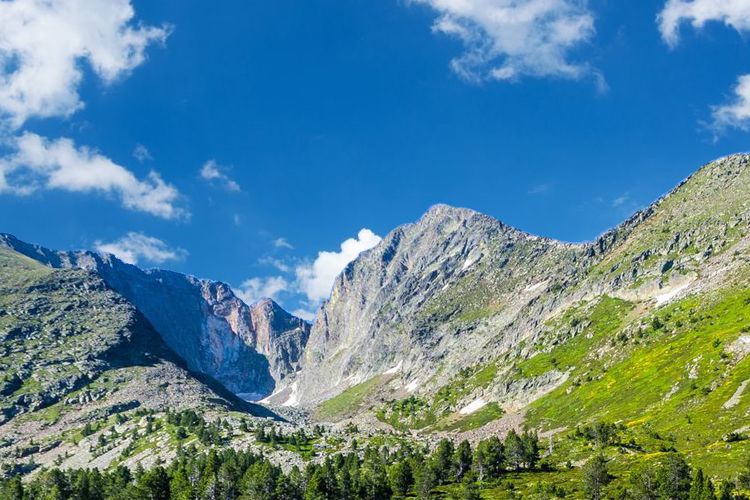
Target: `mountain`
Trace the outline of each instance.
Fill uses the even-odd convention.
[[[21,242],[6,234],[0,240],[0,412],[0,457],[11,474],[58,462],[67,468],[153,465],[183,457],[187,446],[213,464],[216,448],[250,449],[267,456],[292,477],[303,477],[289,467],[311,467],[307,487],[327,487],[332,468],[348,464],[381,478],[392,478],[397,463],[412,461],[414,450],[436,448],[426,463],[471,468],[479,475],[487,473],[484,453],[505,449],[495,465],[497,480],[458,485],[451,471],[437,488],[443,496],[479,488],[487,498],[584,497],[583,479],[597,463],[609,471],[608,497],[636,497],[643,480],[658,482],[664,469],[685,475],[699,467],[718,484],[725,479],[750,488],[750,470],[743,469],[750,446],[750,155],[732,155],[704,166],[669,193],[592,242],[566,243],[531,235],[472,210],[437,204],[415,222],[397,228],[343,270],[311,327],[267,299],[247,307],[226,285],[160,270],[143,271],[109,256],[83,252],[55,252]],[[287,419],[269,424],[259,406],[243,406],[235,394],[270,404]],[[519,447],[534,456],[523,461],[514,456]],[[355,458],[325,460],[348,451]],[[466,465],[472,446],[476,452],[474,465]],[[468,442],[454,448],[442,439]],[[504,437],[504,448],[491,440]],[[377,457],[390,463],[372,464]]]
[[[634,418],[664,398],[683,399],[684,409],[715,405],[712,397],[729,399],[747,377],[747,319],[750,315],[743,293],[750,285],[748,226],[750,222],[750,156],[734,155],[708,164],[661,199],[590,243],[569,244],[529,235],[474,211],[437,205],[418,221],[393,230],[380,244],[353,261],[337,279],[331,295],[315,320],[298,375],[276,399],[314,409],[319,418],[335,420],[368,412],[394,427],[431,430],[466,428],[490,422],[528,422],[550,429],[602,417]],[[638,380],[643,390],[628,412],[608,411],[621,406],[618,397],[628,398],[629,382],[636,383],[630,370],[640,364],[671,374],[661,380]],[[740,305],[722,318],[729,329],[684,348],[680,342],[707,327],[703,322],[739,301]],[[737,430],[747,403],[725,410],[726,422],[712,430],[712,439]],[[617,369],[631,377],[603,387],[608,371]],[[702,401],[689,392],[702,386],[727,396],[714,395]],[[658,350],[665,359],[640,359]],[[592,408],[585,398],[595,398],[602,407]],[[596,399],[588,390],[598,390]],[[570,413],[578,404],[580,413]]]
[[[405,385],[416,388],[432,378],[441,364],[445,375],[481,361],[494,349],[513,340],[493,333],[506,329],[527,303],[544,291],[544,286],[553,282],[561,285],[573,280],[585,253],[584,247],[560,243],[526,234],[489,217],[470,210],[438,205],[430,209],[417,223],[403,226],[388,234],[379,245],[359,257],[336,279],[331,296],[316,319],[303,361],[303,369],[298,385],[301,403],[313,403],[336,394],[345,388],[382,375],[401,377]]]
[[[185,361],[191,370],[206,374],[220,382],[231,391],[249,400],[258,400],[271,393],[278,382],[282,381],[297,369],[299,357],[308,337],[310,327],[306,322],[287,313],[271,300],[264,300],[249,306],[236,297],[228,285],[162,270],[144,270],[121,261],[114,256],[83,251],[73,252],[59,252],[22,242],[11,235],[0,234],[0,245],[13,250],[53,268],[84,269],[97,273],[105,283],[132,303],[153,326],[167,345]]]

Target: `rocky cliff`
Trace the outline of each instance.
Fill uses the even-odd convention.
[[[513,404],[522,406],[567,380],[566,373],[552,370],[545,379],[519,384],[512,374],[514,363],[585,332],[586,323],[552,332],[550,326],[583,305],[598,303],[608,296],[638,304],[642,315],[688,294],[726,285],[729,276],[742,266],[750,218],[750,156],[734,155],[708,164],[661,199],[590,243],[568,244],[526,234],[478,212],[441,205],[433,207],[418,221],[393,230],[378,246],[358,257],[337,279],[331,295],[316,318],[302,362],[303,369],[294,385],[283,393],[283,400],[312,407],[355,386],[370,393],[381,392],[384,400],[407,395],[431,395],[449,386],[463,373],[491,365],[490,378],[481,388],[472,387],[450,405],[453,411],[487,393],[495,399],[517,399]]]
[[[130,301],[154,327],[168,346],[184,359],[190,369],[213,377],[233,392],[249,400],[257,400],[271,393],[278,382],[282,381],[296,370],[300,354],[307,340],[310,327],[307,323],[286,313],[277,305],[266,299],[250,307],[236,297],[228,285],[162,270],[142,270],[135,266],[124,263],[112,255],[103,255],[90,252],[59,252],[25,243],[10,235],[0,235],[0,246],[12,249],[53,268],[83,269],[96,273],[114,290]]]

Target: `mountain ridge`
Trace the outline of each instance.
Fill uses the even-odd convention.
[[[296,370],[299,353],[306,342],[309,328],[306,322],[287,313],[274,302],[272,307],[265,301],[249,306],[236,296],[229,285],[170,271],[157,269],[145,270],[121,261],[111,254],[100,254],[88,251],[54,251],[38,245],[28,244],[10,235],[1,234],[0,244],[54,268],[79,268],[98,273],[112,288],[135,304],[154,326],[170,347],[186,361],[191,369],[214,377],[235,393],[252,400],[257,400],[272,392],[277,382]],[[264,319],[263,314],[271,314],[274,318]],[[273,327],[282,327],[284,331],[276,331]]]
[[[746,192],[748,155],[735,154],[707,163],[653,203],[591,241],[570,243],[530,234],[507,225],[491,216],[468,209],[439,204],[433,206],[416,222],[400,226],[392,231],[374,248],[364,252],[348,266],[336,280],[329,300],[323,303],[312,329],[299,377],[298,391],[305,394],[300,403],[311,405],[335,396],[337,392],[395,369],[404,371],[408,362],[399,354],[401,341],[418,350],[420,345],[393,333],[397,320],[373,313],[372,308],[383,306],[375,291],[368,295],[352,283],[369,278],[368,290],[378,290],[403,280],[404,272],[386,270],[393,259],[399,259],[402,270],[412,262],[419,251],[428,252],[428,248],[398,254],[403,239],[423,230],[439,233],[444,224],[453,224],[456,232],[474,223],[486,235],[469,234],[452,249],[462,256],[462,260],[438,263],[438,275],[432,274],[428,281],[436,281],[442,293],[452,286],[449,279],[439,275],[448,266],[454,268],[450,273],[468,281],[474,266],[485,257],[480,250],[475,256],[478,239],[496,234],[508,235],[505,249],[529,245],[525,250],[538,257],[547,256],[553,268],[562,273],[552,286],[567,289],[576,284],[597,290],[597,294],[608,291],[627,296],[637,293],[658,297],[658,291],[670,289],[658,277],[676,264],[670,259],[654,264],[654,257],[661,253],[668,254],[669,248],[660,248],[659,236],[645,235],[649,226],[662,224],[662,219],[692,203],[683,199],[687,194],[696,199],[708,196],[731,198],[723,194],[727,184]],[[707,222],[693,217],[687,222],[704,224],[693,232],[675,232],[684,240],[696,240],[689,244],[706,246],[701,252],[710,252],[711,240],[722,241],[720,233],[724,229],[708,217]],[[333,385],[342,388],[332,392],[328,388],[316,396],[316,381],[332,367],[315,368],[330,362],[339,366],[334,371]],[[555,298],[545,290],[540,290],[549,302],[545,307],[565,307],[565,303],[581,299],[574,293],[568,293],[568,298]],[[465,315],[492,316],[492,303],[485,301],[469,308]],[[420,307],[431,302],[438,293],[423,282],[425,293],[417,299]],[[437,254],[444,256],[448,237],[432,242]],[[520,295],[529,295],[529,289],[540,284],[525,282],[514,289]],[[413,332],[429,330],[433,327],[403,324],[398,327]],[[689,277],[694,263],[686,262],[677,264],[679,271]],[[735,208],[739,217],[745,208],[735,205],[736,196],[719,207]],[[341,310],[342,293],[350,295],[350,311],[346,313]],[[674,281],[679,293],[688,290],[682,276],[675,276]],[[629,288],[639,280],[653,280],[654,285],[646,284],[633,293]],[[385,358],[382,362],[364,362],[365,369],[356,357]],[[362,267],[372,266],[372,277],[364,278]],[[507,318],[494,328],[511,325],[514,321]],[[382,336],[384,325],[389,323],[391,334]],[[605,272],[599,268],[610,261],[613,266]],[[706,189],[705,193],[689,194],[692,189]],[[528,298],[532,307],[539,298],[532,295]],[[403,374],[415,381],[420,370],[414,374]],[[493,264],[505,266],[509,263],[501,259]],[[652,243],[653,249],[634,247]],[[412,364],[430,364],[424,358]],[[613,262],[621,253],[625,261]],[[544,282],[544,272],[540,272],[538,282]],[[455,316],[456,311],[449,311],[446,317]],[[458,328],[474,330],[477,325]],[[445,339],[448,335],[444,332],[436,336]],[[517,310],[523,309],[524,304],[515,304]],[[382,345],[390,342],[390,347],[381,350]],[[377,343],[362,339],[377,338]],[[476,359],[482,358],[477,347]],[[398,303],[396,309],[403,308],[404,303]],[[480,322],[493,320],[479,317]],[[513,305],[512,300],[501,307]],[[495,248],[501,254],[504,248]],[[387,373],[392,379],[396,373]],[[487,276],[474,278],[481,281]]]

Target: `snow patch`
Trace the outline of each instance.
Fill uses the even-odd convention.
[[[294,407],[298,406],[299,402],[298,391],[298,381],[295,381],[291,386],[291,393],[289,397],[282,405],[288,407]]]
[[[464,407],[460,409],[459,413],[462,415],[468,415],[473,413],[485,406],[488,403],[481,397],[476,399]]]
[[[442,286],[441,291],[444,291],[448,289],[449,287],[449,283],[445,283],[443,287]]]
[[[524,291],[527,292],[532,292],[546,285],[547,281],[542,281],[526,287]]]
[[[390,375],[398,373],[401,369],[403,362],[404,361],[399,361],[397,365],[383,372],[383,375]]]
[[[406,385],[405,389],[410,393],[416,391],[419,387],[419,379],[416,379]]]
[[[470,268],[475,262],[476,261],[470,258],[467,258],[463,264],[461,270],[464,271]]]
[[[684,283],[684,284],[670,289],[664,293],[655,296],[657,306],[660,306],[671,301],[673,299],[679,294],[690,286],[690,283]]]

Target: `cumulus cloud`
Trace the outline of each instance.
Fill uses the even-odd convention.
[[[304,293],[310,302],[317,303],[329,297],[335,279],[345,268],[351,262],[362,252],[372,248],[381,241],[381,237],[377,235],[368,229],[361,229],[358,234],[357,238],[351,238],[344,241],[340,246],[340,251],[336,252],[321,251],[315,260],[311,263],[298,266],[295,270],[297,278],[297,285],[300,292]]]
[[[286,279],[280,276],[272,276],[263,278],[251,278],[242,283],[235,291],[236,295],[248,304],[252,304],[262,298],[270,298],[276,300],[280,293],[287,291],[290,285]]]
[[[712,110],[712,115],[713,119],[712,128],[718,133],[730,127],[735,127],[747,131],[750,127],[750,74],[739,77],[738,81],[734,89],[734,97],[728,103],[718,106],[714,106]]]
[[[178,190],[173,186],[164,182],[158,173],[153,171],[144,179],[139,179],[129,170],[106,157],[86,147],[76,147],[72,140],[65,138],[50,140],[29,132],[5,141],[12,152],[0,159],[0,192],[10,192],[23,195],[39,190],[56,189],[72,192],[96,192],[113,195],[119,198],[124,207],[168,219],[184,218],[190,215],[177,204],[180,197]]]
[[[687,22],[691,24],[693,28],[700,29],[707,23],[712,21],[721,22],[739,32],[750,31],[750,4],[745,0],[668,0],[657,18],[661,35],[665,42],[673,48],[678,44],[680,35],[679,31],[682,23]]]
[[[169,28],[148,26],[133,23],[134,10],[129,0],[8,0],[0,2],[0,113],[12,128],[18,128],[30,117],[69,116],[84,105],[77,91],[83,76],[81,62],[85,62],[105,84],[110,84],[144,62],[146,47],[155,42],[163,42],[169,34]]]
[[[97,251],[114,255],[123,261],[134,265],[143,260],[153,263],[158,264],[173,260],[183,260],[189,253],[185,250],[180,248],[172,249],[163,241],[157,238],[136,232],[130,232],[121,238],[113,242],[107,243],[98,241],[94,244]]]
[[[750,32],[750,3],[745,0],[668,0],[657,18],[662,38],[672,49],[678,45],[680,37],[680,28],[683,23],[689,23],[695,29],[700,29],[709,22],[719,22],[741,33]],[[740,75],[733,90],[734,96],[724,104],[712,107],[712,121],[709,125],[716,135],[731,127],[747,130],[750,123],[750,75]]]
[[[502,80],[513,80],[523,76],[577,78],[587,74],[595,75],[600,85],[605,86],[602,78],[585,63],[570,62],[570,57],[573,50],[591,39],[595,34],[594,17],[586,7],[586,0],[411,0],[415,2],[428,5],[438,12],[439,16],[433,25],[433,31],[457,38],[462,41],[466,51],[450,63],[456,73],[469,80],[478,81],[489,79]]]
[[[276,268],[284,276],[275,276],[249,279],[235,289],[236,294],[248,303],[252,303],[263,297],[269,297],[276,300],[280,295],[285,295],[285,300],[297,306],[291,313],[296,316],[309,321],[314,319],[316,311],[322,302],[329,297],[336,277],[362,252],[374,247],[382,238],[368,229],[361,229],[356,238],[350,238],[341,243],[339,251],[321,251],[314,260],[301,263],[299,259],[285,260],[270,258],[261,259],[259,263]]]
[[[224,172],[225,168],[216,163],[216,160],[208,160],[201,168],[201,178],[210,182],[215,181],[221,183],[228,191],[239,191],[241,186],[234,181]]]

